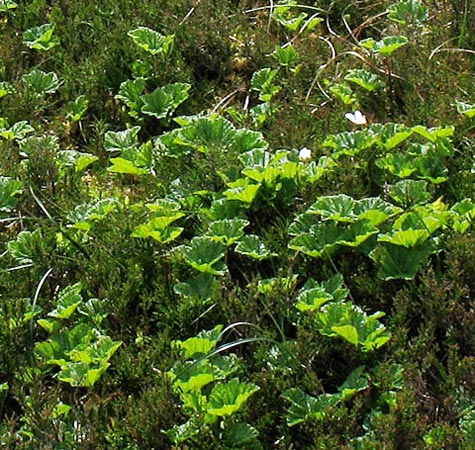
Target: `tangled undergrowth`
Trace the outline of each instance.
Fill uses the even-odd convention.
[[[473,449],[475,445],[474,234],[474,47],[471,3],[458,1],[283,0],[272,2],[215,0],[66,2],[0,0],[1,53],[0,72],[0,217],[2,237],[0,267],[0,444],[5,449],[366,449]]]

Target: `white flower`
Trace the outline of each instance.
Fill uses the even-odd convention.
[[[362,112],[358,110],[357,110],[353,113],[346,113],[345,116],[346,118],[356,125],[364,125],[368,122],[366,118]]]
[[[299,158],[300,160],[305,162],[310,160],[312,157],[312,151],[309,149],[305,147],[303,147],[299,152]]]

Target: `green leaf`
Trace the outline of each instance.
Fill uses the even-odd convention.
[[[325,156],[319,157],[318,164],[313,161],[303,166],[305,171],[303,176],[306,176],[309,183],[314,183],[320,179],[324,174],[330,173],[337,164],[333,158]]]
[[[205,359],[198,363],[194,361],[188,361],[184,363],[176,363],[172,369],[167,374],[173,382],[174,389],[178,392],[184,393],[195,392],[200,392],[202,388],[215,381],[226,378],[227,374],[214,365],[210,363],[208,359]]]
[[[48,364],[63,366],[68,364],[67,360],[69,352],[75,349],[86,349],[89,343],[97,337],[97,330],[93,329],[89,323],[80,322],[71,329],[60,328],[58,332],[58,327],[46,325],[44,329],[52,330],[54,334],[48,340],[36,344],[35,348],[37,352],[45,357]],[[41,322],[43,327],[44,321]]]
[[[167,117],[183,102],[188,98],[191,85],[186,83],[174,83],[174,84],[158,88],[150,94],[142,95],[141,98],[142,103],[141,112],[147,115],[153,116],[158,119],[162,119]]]
[[[189,145],[196,150],[203,153],[217,152],[221,155],[224,153],[234,149],[238,141],[242,142],[242,138],[238,139],[238,132],[230,121],[216,115],[209,115],[211,116],[201,117],[194,121],[188,126],[180,130],[180,136],[184,144]],[[248,149],[239,147],[237,150],[245,151]],[[261,136],[253,134],[254,137]]]
[[[54,407],[51,412],[51,418],[53,419],[57,419],[63,416],[65,416],[66,417],[71,409],[71,406],[64,403],[60,401]]]
[[[235,187],[227,190],[222,193],[229,200],[236,200],[247,204],[251,204],[256,196],[258,192],[261,185],[259,184],[246,184],[246,185]]]
[[[80,204],[72,211],[67,215],[67,219],[73,224],[70,227],[86,231],[89,231],[94,223],[105,219],[109,214],[117,209],[119,205],[118,200],[113,197],[111,198],[106,198],[88,203]]]
[[[409,0],[405,1],[400,1],[391,5],[388,9],[388,18],[402,25],[415,26],[421,26],[429,20],[429,12],[427,7],[417,0]]]
[[[388,151],[394,148],[407,139],[413,134],[413,129],[397,123],[390,123],[380,124],[376,123],[370,125],[369,130],[373,135],[376,141],[384,150]]]
[[[475,117],[475,105],[469,104],[461,101],[455,100],[455,105],[457,109],[457,112],[464,115],[470,119],[474,117]]]
[[[223,417],[231,415],[241,408],[250,396],[259,390],[259,387],[253,384],[245,383],[241,383],[238,378],[235,378],[230,381],[225,383],[218,383],[210,393],[206,412],[210,415]]]
[[[347,72],[344,80],[350,81],[358,85],[364,89],[370,92],[374,91],[384,86],[384,82],[383,82],[374,74],[364,69],[352,69]]]
[[[453,219],[452,228],[458,233],[464,233],[470,228],[475,217],[475,203],[470,199],[467,198],[457,203],[451,208],[452,218]]]
[[[96,161],[100,159],[96,156],[91,154],[85,153],[81,153],[77,159],[76,158],[75,167],[75,172],[80,173],[84,171],[90,165]]]
[[[206,214],[213,220],[218,220],[238,218],[245,218],[245,213],[246,207],[241,202],[234,200],[229,200],[226,198],[219,198],[214,200],[210,207],[206,210]]]
[[[156,117],[157,119],[161,119],[166,117],[171,109],[173,102],[171,96],[166,93],[160,87],[150,94],[144,95],[141,98],[143,105],[141,108],[141,112],[148,115]]]
[[[0,0],[0,12],[6,12],[9,10],[17,8],[17,3],[12,0]]]
[[[252,120],[256,127],[259,128],[273,115],[274,109],[269,101],[262,103],[250,108],[249,113]]]
[[[409,248],[400,245],[396,245],[389,243],[385,243],[376,247],[369,255],[379,267],[378,274],[379,278],[384,280],[397,279],[401,279],[412,280],[416,275],[422,263],[428,256],[436,251],[436,247],[431,240],[427,240],[423,244]]]
[[[58,37],[54,36],[55,25],[47,23],[40,26],[33,27],[25,31],[23,36],[24,42],[28,47],[34,49],[42,51],[48,51],[56,46],[60,43]]]
[[[426,126],[418,125],[411,128],[416,133],[424,137],[431,142],[437,142],[438,139],[443,139],[448,138],[454,135],[455,130],[454,126],[442,127],[436,127],[428,129]]]
[[[0,212],[11,212],[17,207],[19,200],[18,196],[22,193],[23,184],[20,180],[16,180],[9,177],[0,176]]]
[[[184,341],[176,340],[172,342],[172,345],[180,349],[184,357],[188,359],[195,359],[208,354],[216,347],[218,341],[221,339],[222,335],[223,325],[216,325],[213,329],[205,331],[201,331],[196,337],[192,337]]]
[[[38,305],[36,304],[29,304],[27,309],[23,315],[21,322],[24,323],[30,322],[32,320],[44,310]]]
[[[210,223],[208,227],[207,236],[211,237],[211,239],[229,246],[238,241],[244,234],[244,228],[249,225],[249,221],[243,219],[235,218],[233,219],[228,219],[218,220]]]
[[[281,89],[281,87],[273,84],[273,81],[278,71],[277,69],[264,68],[255,72],[252,77],[251,82],[251,89],[259,92],[259,100],[265,102],[269,102]]]
[[[378,197],[372,197],[368,198],[364,198],[358,201],[357,200],[356,210],[358,214],[358,221],[366,221],[372,225],[379,225],[384,222],[389,218],[401,213],[401,209],[389,203],[382,200]]]
[[[245,129],[239,129],[235,131],[232,142],[232,148],[236,153],[240,154],[251,151],[257,149],[266,149],[268,145],[263,136],[262,133],[255,131],[251,130]]]
[[[89,101],[84,95],[80,95],[74,100],[69,102],[66,106],[66,117],[70,119],[74,122],[77,122],[81,120],[88,109]]]
[[[370,198],[357,201],[345,195],[321,197],[302,215],[298,216],[289,228],[289,233],[297,237],[290,241],[289,247],[315,257],[323,254],[325,250],[330,250],[337,244],[355,247],[360,245],[370,237],[378,232],[376,226],[398,212],[398,209],[376,198]],[[326,222],[321,222],[313,217],[318,215]]]
[[[172,101],[171,107],[171,111],[173,111],[189,97],[189,92],[192,86],[188,83],[180,83],[179,82],[175,83],[166,85],[161,88],[165,93],[171,97]]]
[[[349,342],[354,345],[358,345],[360,341],[357,328],[354,326],[350,324],[345,324],[347,325],[333,326],[332,325],[331,330],[342,337]]]
[[[394,230],[388,233],[380,235],[378,238],[378,242],[387,242],[394,245],[399,245],[408,248],[412,248],[424,243],[429,237],[428,231],[423,229],[409,229],[407,230]]]
[[[300,232],[295,238],[291,239],[288,245],[289,248],[303,253],[313,257],[320,257],[333,250],[337,246],[336,242],[343,236],[344,230],[333,223],[324,223],[313,227],[307,232]],[[289,233],[293,234],[292,224],[289,229]]]
[[[135,228],[131,236],[138,238],[146,238],[150,237],[164,244],[177,238],[184,229],[181,227],[170,227],[171,224],[177,220],[185,216],[185,214],[177,209],[179,206],[171,204],[152,204],[146,206],[154,212],[154,214],[150,221]]]
[[[337,158],[343,155],[353,156],[370,147],[375,143],[375,137],[366,129],[364,130],[349,132],[345,132],[328,136],[322,145],[326,147],[333,148],[336,152],[333,157]]]
[[[278,256],[277,254],[269,251],[265,245],[261,240],[259,236],[253,235],[244,235],[240,240],[235,248],[236,252],[250,257],[254,259],[261,260],[272,257]]]
[[[225,267],[221,261],[225,254],[226,248],[223,244],[213,241],[210,237],[204,236],[202,237],[194,237],[191,242],[191,247],[186,247],[183,253],[185,259],[187,263],[200,272],[207,272],[214,275],[223,275]]]
[[[472,199],[468,198],[466,198],[459,202],[458,202],[452,206],[451,210],[461,216],[464,216],[468,218],[473,219],[475,216],[475,203]]]
[[[306,25],[305,29],[309,31],[311,31],[315,29],[318,25],[324,21],[324,19],[320,17],[318,17],[312,16],[311,18],[306,21]]]
[[[347,289],[343,288],[343,278],[339,273],[331,278],[320,283],[315,282],[313,279],[308,280],[303,287],[297,297],[296,308],[303,312],[307,311],[312,312],[318,310],[325,304],[330,301],[334,301],[337,302],[345,299],[349,292]]]
[[[64,359],[65,355],[65,350],[67,350],[64,345],[61,345],[61,341],[58,339],[49,339],[49,340],[40,342],[35,345],[35,352],[39,358],[43,357],[46,361],[47,364],[57,365],[59,366],[67,364],[67,361]],[[52,329],[54,330],[54,327],[49,327],[45,324],[45,320],[41,320],[41,326],[47,330]]]
[[[386,344],[391,338],[391,333],[386,330],[385,326],[381,324],[378,320],[384,313],[378,312],[370,316],[369,316],[365,323],[364,339],[361,343],[361,348],[363,352],[370,352],[379,348]]]
[[[446,224],[450,214],[446,209],[446,207],[440,199],[430,204],[418,206],[411,211],[401,215],[394,223],[393,228],[395,230],[401,229],[402,230],[407,230],[422,229],[427,231],[431,235],[440,228]]]
[[[324,288],[326,292],[333,296],[333,301],[338,302],[343,300],[347,297],[349,293],[348,289],[344,288],[344,280],[342,274],[337,274],[332,277],[320,283],[320,286]]]
[[[52,72],[47,73],[42,71],[38,69],[34,69],[29,73],[22,76],[22,80],[33,93],[37,96],[41,96],[46,94],[50,94],[56,92],[59,88],[61,84],[56,73]]]
[[[76,173],[80,173],[84,171],[87,167],[99,159],[98,157],[89,153],[84,153],[74,150],[60,150],[57,154],[57,166],[61,169],[69,168],[73,168]]]
[[[339,400],[339,395],[322,394],[317,397],[313,397],[305,393],[301,390],[297,388],[292,388],[285,391],[282,395],[283,398],[291,403],[287,415],[287,424],[291,427],[310,419],[321,420],[329,413],[330,409],[338,404]]]
[[[49,319],[38,319],[37,322],[39,326],[40,326],[50,334],[52,334],[59,331],[59,329],[61,325],[58,321]]]
[[[58,379],[69,384],[74,387],[90,387],[95,384],[110,365],[107,363],[101,365],[96,368],[90,368],[86,363],[80,362],[66,364],[58,374]]]
[[[148,203],[144,206],[154,214],[158,216],[165,216],[163,217],[175,216],[176,213],[180,211],[182,207],[181,203],[175,200],[160,198],[152,203]]]
[[[293,236],[297,236],[303,233],[308,233],[312,231],[322,223],[316,215],[312,214],[308,214],[304,212],[303,214],[297,215],[293,223],[288,227],[289,234]]]
[[[11,127],[7,130],[1,132],[0,134],[4,139],[12,141],[13,140],[20,140],[24,138],[27,134],[36,131],[31,125],[29,125],[27,121],[22,121],[16,123]]]
[[[135,126],[123,131],[114,132],[110,131],[105,134],[104,139],[104,149],[110,152],[120,151],[124,151],[136,148],[138,144],[137,136],[140,130],[140,126]]]
[[[0,82],[0,98],[1,98],[13,92],[14,90],[11,84],[7,82]],[[1,9],[0,11],[1,13]]]
[[[121,157],[111,158],[112,165],[107,170],[111,172],[132,174],[135,175],[139,175],[148,173],[155,174],[154,169],[153,145],[151,141],[149,141],[139,146],[131,146],[122,150]]]
[[[284,277],[265,279],[259,280],[257,288],[258,292],[267,296],[272,295],[279,293],[286,292],[284,293],[289,294],[294,291],[298,276],[294,275],[290,277]]]
[[[320,333],[331,337],[340,336],[352,344],[360,347],[362,351],[371,351],[380,347],[386,343],[390,338],[390,334],[378,319],[384,315],[381,311],[369,316],[365,313],[357,306],[349,302],[336,302],[325,304],[316,316],[318,327]]]
[[[6,117],[0,117],[0,132],[3,131],[5,131],[8,127],[9,129],[9,123]]]
[[[246,446],[253,443],[258,437],[258,433],[256,429],[248,424],[244,423],[236,423],[230,428],[225,430],[225,441],[227,449],[231,449],[246,448]]]
[[[214,288],[216,284],[215,278],[210,273],[203,272],[198,275],[189,279],[185,282],[176,284],[174,287],[174,292],[185,297],[196,298],[204,302],[210,299],[213,293]]]
[[[144,78],[137,78],[132,80],[128,80],[121,83],[118,94],[117,93],[116,98],[122,100],[132,111],[128,113],[133,117],[137,116],[143,105],[143,101],[142,96],[145,89],[146,83]]]
[[[348,377],[342,385],[338,389],[341,394],[341,400],[344,401],[350,400],[356,393],[361,392],[369,388],[370,386],[368,375],[365,371],[365,366],[360,366],[352,371]]]
[[[78,309],[79,313],[89,318],[95,325],[99,326],[102,322],[108,315],[107,309],[103,301],[96,298],[91,298],[86,302],[80,305]]]
[[[112,164],[107,170],[114,173],[118,173],[134,175],[141,175],[149,173],[149,170],[142,168],[137,167],[132,161],[119,157],[115,158],[111,158],[110,160]]]
[[[321,197],[317,198],[316,202],[307,210],[307,214],[313,214],[320,215],[322,220],[331,220],[337,222],[354,222],[358,219],[358,215],[356,211],[356,201],[352,198],[344,194],[338,194],[340,195]]]
[[[119,341],[114,341],[108,336],[100,335],[98,339],[91,343],[85,348],[76,348],[70,351],[68,355],[73,362],[86,362],[87,364],[98,365],[103,365],[109,361],[120,346],[123,343]]]
[[[393,390],[400,390],[404,388],[404,367],[399,364],[391,364],[387,365],[379,365],[377,373],[378,386],[383,386]]]
[[[272,17],[275,21],[289,30],[295,32],[299,30],[303,27],[307,14],[303,12],[296,14],[297,10],[298,9],[289,7],[290,6],[297,6],[297,2],[292,0],[286,0],[275,7],[272,11]],[[319,22],[320,22],[324,19],[320,19]],[[317,26],[314,23],[313,26]]]
[[[61,370],[58,374],[58,379],[71,385],[89,387],[95,384],[102,374],[110,365],[108,361],[122,343],[113,340],[108,336],[101,335],[87,323],[81,322],[73,328],[56,333],[47,341],[38,343],[35,348],[38,353],[46,358],[48,364],[60,365]],[[64,298],[59,301],[68,304],[61,312],[65,312],[66,308],[70,308],[68,297],[78,291],[78,284],[70,287],[71,292],[63,291]]]
[[[411,156],[403,154],[398,154],[388,153],[382,158],[376,160],[376,165],[382,169],[387,171],[391,174],[399,178],[407,178],[416,172],[418,169],[414,160]]]
[[[238,156],[238,158],[245,168],[243,172],[247,169],[251,169],[251,168],[255,170],[260,169],[260,173],[271,164],[273,154],[269,152],[262,148],[256,148],[249,151],[243,153]]]
[[[464,410],[462,416],[459,420],[459,427],[463,434],[463,441],[465,445],[471,446],[475,445],[475,410],[472,405]]]
[[[365,39],[359,42],[359,45],[381,55],[386,56],[390,56],[393,52],[402,47],[408,43],[408,39],[403,36],[388,36],[379,41],[376,41],[372,38]]]
[[[426,155],[426,156],[418,158],[417,163],[417,168],[418,170],[417,177],[421,179],[426,180],[434,184],[439,184],[444,182],[448,180],[448,169],[444,164],[441,159],[433,155]]]
[[[81,294],[82,286],[79,282],[63,289],[58,295],[56,303],[56,308],[49,313],[48,312],[48,316],[58,319],[68,319],[74,312],[83,301]]]
[[[88,365],[84,363],[71,363],[64,366],[64,367],[58,375],[59,380],[70,384],[70,385],[75,387],[82,386],[85,381],[87,375],[88,369]]]
[[[179,444],[197,435],[201,432],[203,432],[204,426],[201,419],[197,417],[193,416],[186,422],[180,425],[174,425],[174,427],[166,431],[165,433],[174,444]]]
[[[431,194],[427,190],[427,184],[425,181],[403,180],[390,187],[389,196],[402,206],[402,207],[407,208],[420,204],[426,203],[431,198]]]
[[[378,229],[367,220],[362,220],[364,221],[360,221],[346,225],[344,230],[338,238],[336,242],[337,244],[347,246],[353,247],[357,247],[361,245],[369,238],[374,235],[378,233]]]
[[[37,229],[33,232],[25,230],[20,232],[17,236],[15,240],[8,242],[7,247],[10,254],[19,264],[32,264],[36,258],[41,248],[41,243],[43,239],[40,229]]]
[[[336,84],[329,84],[328,88],[330,92],[334,97],[338,99],[345,105],[349,106],[357,103],[357,99],[353,91],[350,86],[346,83],[338,83]]]
[[[277,69],[264,68],[254,72],[251,81],[251,89],[255,90],[260,92],[265,89],[265,87],[270,85],[275,77],[278,71]]]
[[[174,40],[174,35],[169,35],[165,36],[149,28],[142,26],[128,32],[128,36],[132,38],[136,45],[153,55],[162,54],[167,55],[171,51]]]
[[[285,46],[278,46],[273,53],[274,57],[280,65],[284,67],[295,68],[299,63],[301,58],[298,52],[293,45],[287,45]]]
[[[273,187],[273,189],[285,179],[289,179],[293,182],[297,177],[302,166],[298,162],[289,160],[289,155],[293,155],[287,151],[278,151],[274,154],[259,149],[241,154],[240,160],[246,167],[241,171],[244,175],[254,181]]]
[[[320,257],[333,250],[337,246],[337,241],[341,239],[345,231],[344,229],[331,222],[322,223],[311,227],[308,231],[298,231],[299,226],[302,218],[297,218],[297,221],[292,224],[289,228],[289,234],[297,234],[296,238],[291,239],[288,245],[289,248],[296,250],[313,257]]]
[[[312,288],[306,288],[298,295],[297,300],[296,307],[299,311],[304,312],[308,311],[312,312],[321,308],[324,304],[333,299],[333,296],[327,292],[322,286],[317,286]]]

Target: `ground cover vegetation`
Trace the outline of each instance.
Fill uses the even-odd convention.
[[[475,445],[475,320],[474,187],[475,49],[472,1],[365,0],[195,1],[130,0],[90,2],[0,0],[0,236],[0,447],[8,449],[473,449]]]

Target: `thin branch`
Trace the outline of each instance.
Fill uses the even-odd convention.
[[[47,278],[51,273],[54,270],[51,268],[46,271],[46,272],[42,277],[39,283],[35,292],[32,304],[32,310],[36,305],[37,301],[39,297],[40,292]],[[30,328],[32,332],[33,323],[31,318],[30,323]]]
[[[197,0],[196,5],[191,8],[185,16],[180,22],[178,25],[179,26],[181,26],[193,13],[198,5],[200,4],[201,0]]]
[[[328,99],[329,97],[327,93],[322,89],[318,82],[321,73],[325,69],[330,65],[330,63],[336,59],[336,51],[333,45],[330,40],[320,35],[319,39],[325,42],[329,47],[331,52],[331,56],[329,61],[321,66],[319,68],[308,90],[305,99],[307,102],[315,86],[318,85],[320,89]]]
[[[429,60],[431,60],[433,56],[437,53],[446,52],[461,52],[475,55],[475,50],[460,48],[446,48],[444,49],[437,49],[433,51],[429,57]]]
[[[228,94],[219,101],[214,107],[211,112],[211,113],[215,113],[218,109],[224,105],[225,107],[233,97],[237,94],[241,92],[245,92],[243,88],[239,88],[234,91]]]

